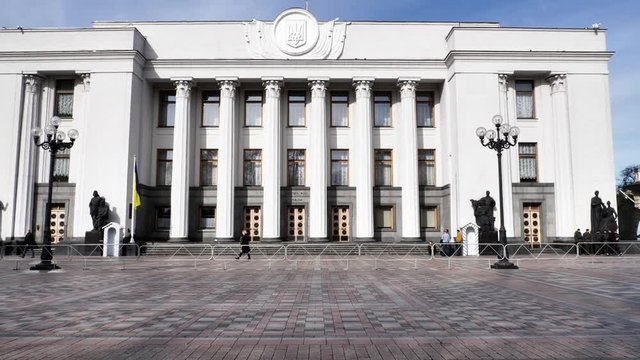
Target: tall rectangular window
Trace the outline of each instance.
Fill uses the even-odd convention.
[[[420,208],[420,228],[424,230],[436,230],[438,227],[437,206],[425,206]]]
[[[262,92],[258,91],[247,91],[245,94],[245,127],[262,127],[262,106],[263,96]]]
[[[157,178],[156,180],[157,186],[167,186],[171,185],[172,175],[172,163],[173,151],[169,149],[158,149],[157,154]]]
[[[374,127],[391,127],[391,92],[374,92]]]
[[[262,173],[261,162],[261,150],[251,149],[244,149],[244,180],[243,184],[246,186],[261,186]]]
[[[200,212],[199,229],[214,229],[216,222],[216,207],[212,206],[202,206],[200,208]]]
[[[217,178],[218,156],[218,149],[201,149],[200,154],[200,186],[208,186],[217,185]]]
[[[376,149],[375,152],[375,186],[392,186],[392,150],[384,149]]]
[[[537,143],[519,143],[519,158],[520,180],[522,182],[537,182]]]
[[[156,229],[159,230],[169,230],[170,228],[171,208],[169,207],[157,207],[156,210]]]
[[[516,106],[517,118],[524,118],[529,119],[534,118],[534,82],[531,80],[515,80],[516,100]]]
[[[335,149],[331,151],[331,186],[348,186],[349,182],[349,174],[348,170],[349,166],[349,150],[343,149]]]
[[[418,92],[416,95],[416,105],[417,127],[434,127],[433,111],[434,105],[434,97],[432,92]]]
[[[54,175],[53,180],[56,182],[69,182],[70,153],[70,149],[66,149],[57,151],[54,169]]]
[[[305,91],[288,91],[288,127],[305,127],[305,115],[306,95]]]
[[[348,91],[331,91],[331,127],[349,127],[348,114]]]
[[[393,230],[395,225],[394,222],[394,210],[393,206],[377,206],[374,211],[374,226],[376,230]]]
[[[55,86],[55,104],[54,115],[58,116],[62,118],[71,118],[73,115],[74,90],[75,82],[73,79],[57,79]]]
[[[294,149],[296,150],[288,150],[288,182],[289,186],[305,186],[305,150]]]
[[[176,102],[175,91],[160,91],[159,95],[160,99],[159,104],[159,114],[158,127],[173,127],[175,122],[175,106]]]
[[[202,91],[202,112],[201,127],[219,127],[219,115],[220,95],[219,91]]]
[[[419,185],[424,186],[435,186],[435,150],[431,149],[418,149],[418,163],[419,181]]]

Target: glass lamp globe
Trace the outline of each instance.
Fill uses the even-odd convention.
[[[79,133],[78,130],[74,129],[70,129],[68,132],[68,134],[69,138],[73,141],[77,139],[79,137]]]
[[[42,129],[39,127],[34,127],[31,131],[31,135],[35,138],[39,138],[42,134]]]
[[[496,138],[497,134],[495,130],[488,130],[486,136],[489,140],[494,140]]]
[[[503,123],[500,128],[500,132],[504,134],[509,134],[510,132],[511,126],[507,123]]]
[[[51,118],[50,124],[57,127],[59,126],[61,121],[59,117],[57,116],[55,116]]]
[[[45,127],[44,131],[46,135],[51,136],[53,136],[56,131],[55,127],[52,125],[50,124],[46,126]]]
[[[66,136],[67,135],[63,132],[58,132],[56,135],[57,140],[61,142],[65,140]]]
[[[500,115],[494,115],[492,119],[492,123],[495,125],[499,125],[502,124],[503,120],[502,116]]]
[[[486,130],[484,127],[478,127],[476,130],[476,135],[481,138],[483,138],[486,134],[487,131]]]
[[[510,131],[510,135],[513,137],[517,137],[520,133],[520,129],[518,127],[514,126],[515,127],[512,127]]]

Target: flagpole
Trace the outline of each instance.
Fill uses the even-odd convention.
[[[131,232],[133,238],[135,236],[136,216],[135,195],[136,195],[134,190],[136,178],[136,157],[135,153],[133,157],[132,172],[132,184],[130,188],[132,189],[131,200],[131,212],[132,216],[131,221]]]

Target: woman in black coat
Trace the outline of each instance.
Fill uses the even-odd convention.
[[[247,230],[243,228],[242,232],[242,235],[240,241],[241,246],[242,244],[241,250],[241,254],[240,252],[236,258],[236,259],[240,259],[240,258],[243,254],[247,254],[247,257],[249,261],[251,259],[250,254],[250,247],[249,245],[250,241],[250,237]]]

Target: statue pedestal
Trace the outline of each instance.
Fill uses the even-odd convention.
[[[82,251],[84,255],[91,255],[102,256],[102,249],[98,248],[98,246],[103,244],[103,231],[87,231],[85,234],[84,245],[88,245],[83,247]],[[93,244],[95,246],[88,246]]]
[[[499,243],[498,232],[496,231],[480,231],[479,238],[479,255],[496,255],[500,256],[503,254],[502,247],[499,245],[494,246],[485,244],[494,244],[494,245]]]

